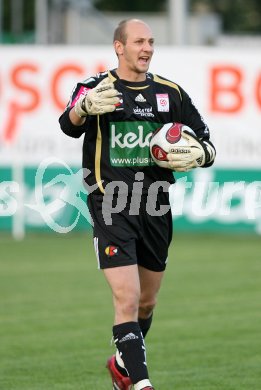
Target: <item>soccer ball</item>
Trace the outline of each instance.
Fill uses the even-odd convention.
[[[150,143],[150,152],[153,159],[156,164],[161,167],[166,168],[170,168],[167,158],[167,154],[172,152],[175,153],[182,153],[183,147],[188,145],[188,141],[182,135],[182,131],[186,130],[192,134],[195,135],[194,131],[189,127],[181,123],[173,122],[175,123],[168,123],[157,129],[152,135]]]

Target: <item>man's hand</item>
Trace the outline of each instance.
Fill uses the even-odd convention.
[[[215,150],[211,143],[206,141],[202,141],[186,130],[182,132],[182,137],[188,141],[188,146],[181,146],[176,148],[175,152],[167,154],[167,157],[169,161],[170,168],[176,171],[187,171],[200,166],[204,166],[206,164],[211,165],[215,157]]]
[[[74,109],[76,114],[80,117],[85,117],[88,115],[94,115],[103,114],[107,113],[112,112],[116,109],[116,105],[120,102],[119,96],[119,92],[115,89],[113,84],[108,77],[104,78],[96,87],[88,91],[87,95],[80,97],[76,103]]]

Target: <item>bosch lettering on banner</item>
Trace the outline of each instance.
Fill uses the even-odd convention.
[[[169,112],[169,98],[168,94],[156,94],[157,103],[157,107],[159,112]]]
[[[75,107],[74,106],[80,97],[84,95],[85,96],[90,89],[91,88],[89,88],[82,86],[78,92],[76,96],[72,102],[70,107],[73,108],[71,107]]]

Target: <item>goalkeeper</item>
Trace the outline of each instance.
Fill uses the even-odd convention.
[[[94,245],[98,263],[111,289],[114,307],[113,337],[117,352],[108,359],[107,366],[112,379],[113,390],[130,390],[134,385],[134,390],[153,390],[148,371],[144,339],[152,324],[153,314],[167,261],[169,247],[172,237],[172,217],[170,209],[168,188],[175,180],[172,172],[212,166],[215,158],[215,149],[209,138],[209,130],[186,92],[177,84],[158,75],[148,72],[154,49],[154,41],[150,27],[141,20],[131,19],[119,24],[114,33],[114,47],[118,60],[117,68],[98,74],[76,85],[66,109],[59,119],[61,128],[66,135],[77,138],[84,134],[83,153],[83,167],[88,169],[88,174],[85,180],[92,192],[88,195],[88,205],[93,221]],[[161,168],[154,163],[150,155],[149,140],[153,131],[163,125],[172,122],[184,123],[195,131],[196,136],[184,133],[188,141],[188,152],[180,156],[174,153],[168,154],[169,168]],[[107,223],[104,213],[111,206],[120,212],[112,212],[111,223]],[[162,214],[148,212],[152,209],[156,211],[166,206],[166,212]],[[125,207],[117,208],[124,194]],[[111,205],[106,203],[111,198]]]

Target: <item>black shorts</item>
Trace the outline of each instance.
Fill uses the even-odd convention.
[[[119,201],[118,197],[114,195],[113,199],[108,200],[106,196],[90,194],[87,201],[89,210],[94,223],[93,230],[94,242],[94,246],[98,262],[98,267],[102,269],[137,264],[142,266],[149,270],[159,272],[165,270],[168,256],[168,250],[172,237],[172,216],[169,203],[169,193],[161,192],[156,195],[148,197],[147,194],[143,194],[137,198],[137,202],[132,201],[133,197],[126,195],[124,202],[126,204],[123,210],[118,212],[112,213],[112,207],[117,207]],[[162,212],[164,206],[164,212]]]

